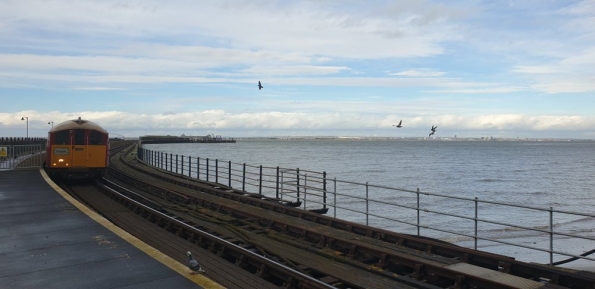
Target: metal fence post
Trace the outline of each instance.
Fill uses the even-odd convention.
[[[216,159],[215,162],[215,183],[219,183],[218,178],[218,159]]]
[[[369,189],[368,182],[365,183],[366,191],[366,199],[365,197],[366,203],[366,226],[370,225],[369,224]]]
[[[247,164],[243,163],[243,167],[242,182],[242,191],[245,191],[246,175],[246,165]]]
[[[553,265],[553,233],[554,235],[553,228],[553,207],[550,207],[549,213],[550,217],[550,225],[549,223],[550,231],[550,248],[549,252],[550,256],[550,266]]]
[[[197,179],[200,179],[200,159],[201,158],[197,157]]]
[[[170,155],[170,167],[169,171],[172,172],[173,172],[173,153],[168,154]]]
[[[420,192],[418,187],[416,192],[417,196],[417,235],[420,236]]]
[[[305,211],[306,208],[307,188],[307,172],[304,176],[304,188],[303,201],[304,199],[303,203],[303,207]]]
[[[479,198],[475,197],[475,209],[474,230],[475,231],[474,236],[474,249],[477,250],[478,234],[478,199]]]
[[[188,175],[191,179],[191,173],[192,169],[191,162],[192,158],[193,157],[189,156],[188,161]]]
[[[178,154],[176,154],[176,161],[175,165],[176,163],[176,168],[175,172],[177,175],[178,171]]]
[[[297,194],[297,200],[299,203],[300,197],[300,185],[299,172],[299,168],[297,168],[296,171],[296,178]]]
[[[259,195],[262,195],[262,165],[259,166],[260,169],[258,170],[260,170],[259,175]]]
[[[185,156],[181,155],[181,175],[184,175],[184,157]]]
[[[326,203],[327,201],[327,186],[326,171],[324,171],[323,174],[323,209],[326,209],[327,205]]]
[[[228,185],[231,189],[232,186],[231,185],[231,161],[228,161]]]
[[[206,181],[209,181],[209,158],[206,158]]]
[[[279,166],[277,166],[276,169],[276,198],[279,199],[279,178],[280,180],[279,172],[280,174],[279,170]]]
[[[334,187],[333,192],[334,200],[333,204],[334,210],[334,218],[336,218],[337,206],[337,199],[336,201],[337,195],[337,181],[335,176],[334,181]]]

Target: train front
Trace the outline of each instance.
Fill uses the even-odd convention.
[[[51,176],[72,179],[81,179],[97,178],[104,175],[108,167],[109,147],[109,136],[107,131],[97,124],[90,121],[84,120],[80,118],[63,122],[54,127],[48,134],[48,140],[46,165],[46,169]]]

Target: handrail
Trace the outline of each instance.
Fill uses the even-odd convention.
[[[475,240],[474,249],[478,248],[478,240],[487,241],[546,253],[550,255],[550,265],[554,265],[553,258],[554,254],[584,260],[595,261],[595,259],[554,249],[553,243],[556,237],[567,237],[595,241],[595,237],[588,237],[554,230],[554,213],[591,218],[595,218],[595,213],[577,212],[510,203],[434,193],[371,184],[337,179],[326,176],[326,172],[316,172],[300,169],[258,166],[206,158],[188,157],[191,162],[183,172],[188,172],[189,176],[210,181],[215,177],[215,182],[248,191],[252,189],[265,196],[289,200],[303,201],[300,208],[307,209],[313,205],[333,208],[335,218],[338,210],[345,214],[343,218],[356,219],[358,215],[364,215],[366,226],[370,217],[416,227],[418,236],[421,228]],[[505,222],[480,216],[480,205],[486,204],[528,210],[549,214],[549,226],[533,227]],[[549,250],[533,246],[513,243],[501,240],[502,238],[490,238],[482,235],[478,228],[479,224],[487,224],[533,232],[548,238]],[[475,215],[464,215],[437,210],[427,205],[421,206],[421,199],[428,197],[436,197],[473,203],[468,208],[475,210]],[[472,234],[423,224],[420,213],[434,214],[438,216],[455,218],[461,222],[471,222],[474,229]],[[179,166],[184,167],[182,155],[182,163],[173,168],[171,153],[168,161],[168,154],[139,148],[139,158],[150,165],[175,172]],[[389,201],[370,197],[370,190],[385,190],[408,194],[410,204]],[[378,213],[378,209],[387,207],[392,208],[401,208],[413,211],[407,217],[414,221],[394,218]],[[447,235],[441,239],[453,239]],[[355,200],[348,205],[346,200]],[[341,197],[341,203],[336,201]]]

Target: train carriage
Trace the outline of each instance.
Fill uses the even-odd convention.
[[[46,159],[45,166],[48,173],[52,176],[61,177],[71,179],[81,179],[97,178],[104,175],[109,164],[109,135],[107,131],[96,123],[87,120],[79,119],[66,121],[59,124],[49,131],[48,136],[46,150]]]

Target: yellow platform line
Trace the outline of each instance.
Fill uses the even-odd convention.
[[[158,261],[200,286],[210,289],[224,289],[224,287],[215,282],[203,275],[199,274],[189,274],[189,270],[187,266],[166,255],[120,228],[78,201],[72,197],[52,181],[43,169],[39,169],[45,181],[57,192],[64,198],[81,211],[92,219],[123,239],[132,245],[136,247]]]

